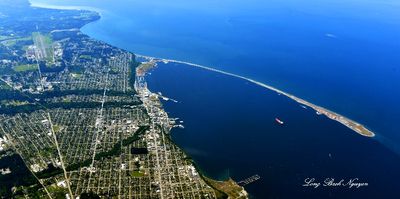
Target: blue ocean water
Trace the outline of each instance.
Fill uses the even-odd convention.
[[[244,187],[255,198],[397,198],[400,194],[397,181],[400,176],[400,159],[397,154],[393,152],[375,140],[361,136],[342,125],[323,116],[318,115],[311,109],[305,109],[295,102],[284,96],[243,80],[185,65],[170,63],[160,65],[147,77],[149,88],[156,92],[160,91],[165,96],[175,99],[178,103],[167,101],[163,102],[165,108],[171,117],[183,118],[185,129],[173,129],[171,138],[193,158],[206,175],[219,179],[225,179],[229,176],[238,181],[256,174],[260,175],[262,179]],[[345,183],[354,178],[359,178],[358,182],[368,182],[368,187],[350,188],[341,186],[312,188],[303,186],[306,178],[314,178],[320,182],[328,178],[335,178],[335,183],[343,179]],[[276,116],[285,122],[283,126],[275,123]]]
[[[329,0],[325,1],[311,0],[302,1],[294,0],[251,0],[247,1],[231,0],[175,0],[171,1],[155,0],[102,0],[98,1],[76,0],[32,0],[33,2],[57,5],[90,6],[102,10],[102,19],[83,28],[83,32],[93,37],[140,54],[186,61],[214,67],[245,76],[271,85],[317,104],[338,112],[364,124],[377,133],[380,140],[400,153],[400,136],[398,132],[400,117],[400,55],[400,3],[396,0]]]
[[[308,198],[338,197],[342,198],[357,197],[394,198],[400,194],[395,190],[399,157],[384,147],[400,154],[400,136],[398,132],[400,117],[400,25],[400,3],[395,0],[329,0],[325,1],[309,0],[304,1],[290,0],[251,0],[247,1],[231,0],[175,0],[171,1],[151,0],[103,0],[97,1],[75,0],[33,0],[37,2],[60,5],[86,6],[98,8],[102,13],[102,19],[84,27],[81,31],[93,37],[139,54],[181,60],[209,66],[242,75],[273,86],[314,103],[335,111],[364,124],[378,134],[375,139],[368,139],[360,136],[332,121],[318,117],[310,110],[303,110],[294,102],[263,89],[223,75],[189,69],[178,70],[173,67],[160,67],[150,78],[150,87],[180,101],[179,105],[166,103],[166,109],[173,116],[183,118],[186,128],[173,133],[174,140],[188,152],[210,176],[224,178],[229,174],[238,180],[257,173],[263,176],[263,180],[246,188],[258,198],[292,198],[298,194]],[[327,189],[310,190],[299,186],[306,176],[343,178],[358,177],[371,183],[368,188],[359,190]],[[278,128],[272,120],[278,115],[289,124],[283,128]],[[194,84],[189,77],[202,80]],[[171,77],[180,73],[179,80]]]

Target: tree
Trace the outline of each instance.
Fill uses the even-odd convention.
[[[100,197],[96,194],[92,192],[88,192],[90,193],[83,193],[80,195],[80,199],[100,199]]]

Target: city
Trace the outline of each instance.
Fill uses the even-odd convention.
[[[41,9],[34,9],[25,5],[21,5],[28,15],[31,24],[23,29],[15,25],[11,19],[0,22],[1,49],[4,59],[0,61],[0,90],[0,166],[1,172],[0,181],[3,188],[0,193],[3,197],[26,198],[84,198],[85,194],[91,194],[103,198],[229,198],[247,198],[247,193],[234,182],[227,188],[219,190],[211,185],[219,182],[212,183],[200,174],[192,161],[170,138],[169,132],[175,125],[175,119],[169,117],[163,109],[158,95],[148,91],[144,77],[147,69],[153,66],[154,62],[137,62],[134,54],[93,39],[81,33],[79,29],[83,24],[98,19],[97,13],[86,11],[64,11]],[[19,163],[17,171],[12,167],[3,166],[2,161],[10,158]],[[6,178],[18,182],[7,184]]]

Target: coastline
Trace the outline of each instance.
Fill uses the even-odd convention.
[[[226,181],[222,181],[214,180],[208,177],[200,170],[198,166],[193,160],[186,152],[182,150],[183,152],[199,174],[199,175],[209,186],[213,188],[215,192],[219,194],[217,198],[232,198],[233,195],[236,198],[244,198],[244,199],[248,198],[248,194],[244,188],[236,183],[235,181],[230,178]],[[103,17],[101,13],[106,11],[96,8],[92,7],[78,6],[61,6],[39,3],[35,3],[29,0],[31,8],[32,7],[42,8],[55,9],[80,10],[87,10],[99,13],[100,19]],[[177,146],[169,135],[167,137],[173,144]],[[137,57],[144,57],[140,55],[133,52],[131,52]],[[138,75],[143,75],[143,78],[147,74],[144,70],[143,73]],[[80,32],[82,27],[76,30]],[[153,94],[149,89],[148,91]],[[163,110],[166,115],[168,114]],[[152,63],[156,65],[156,62]],[[135,84],[137,83],[135,80]],[[86,26],[87,24],[83,25]]]
[[[289,98],[297,102],[302,105],[309,107],[315,110],[317,114],[322,114],[333,120],[338,122],[354,131],[355,132],[363,136],[373,138],[371,137],[375,137],[375,133],[367,128],[362,124],[342,115],[330,110],[312,103],[305,100],[266,84],[243,76],[224,71],[210,67],[188,62],[170,59],[159,58],[150,56],[142,55],[133,52],[136,56],[148,59],[152,59],[157,61],[170,62],[178,63],[196,67],[226,75],[238,78],[247,81],[275,92],[284,95]],[[52,5],[44,3],[36,3],[30,0],[31,6],[36,7],[57,9],[88,10],[98,12],[101,19],[102,13],[106,11],[93,7],[79,6],[62,6]]]
[[[244,80],[262,87],[283,95],[297,102],[302,105],[309,107],[315,110],[317,114],[322,114],[333,120],[338,122],[354,131],[355,132],[363,136],[373,138],[371,137],[375,137],[375,133],[370,130],[363,125],[355,121],[337,113],[320,106],[314,104],[305,100],[271,86],[261,82],[239,75],[209,67],[201,65],[183,61],[169,59],[157,58],[138,54],[134,54],[138,57],[140,57],[153,60],[157,62],[167,62],[165,63],[171,62],[176,63],[183,64],[211,71],[237,78]]]
[[[86,10],[96,12],[98,13],[100,17],[102,17],[104,12],[107,12],[104,10],[99,8],[86,6],[67,6],[53,5],[45,3],[40,3],[30,0],[29,0],[30,4],[31,7],[42,8],[50,9],[65,10]]]
[[[319,113],[327,112],[324,115],[328,116],[328,113],[334,115],[336,117],[340,116],[344,121],[349,121],[353,124],[360,124],[346,117],[342,116],[337,113],[324,108],[310,102],[297,97],[291,94],[268,85],[249,78],[232,73],[221,70],[216,69],[209,67],[188,62],[181,61],[169,59],[164,59],[141,55],[135,53],[136,56],[150,59],[154,59],[156,63],[167,62],[183,64],[190,66],[199,68],[204,70],[216,72],[225,75],[238,78],[241,80],[245,80],[245,82],[250,82],[257,85],[283,95],[299,103],[311,108]],[[368,137],[374,137],[375,135],[372,131],[369,131],[365,126],[361,126],[366,129],[372,134],[368,135],[363,135],[362,132],[358,132],[345,124],[333,118],[329,118],[341,123],[361,135]],[[196,168],[201,177],[207,178],[196,166],[195,162],[192,163]],[[215,183],[223,183],[211,179],[209,180]],[[183,68],[187,66],[182,66]],[[186,152],[183,153],[187,154]],[[80,9],[75,9],[78,10]]]
[[[160,95],[154,93],[147,88],[147,83],[146,78],[148,71],[157,66],[157,62],[153,60],[149,60],[149,62],[142,63],[136,68],[135,89],[142,100],[147,112],[152,112],[149,110],[157,110],[159,115],[163,115],[167,118],[169,118],[168,114],[163,107],[160,99]],[[188,153],[181,149],[183,154],[185,155],[185,160],[190,162],[190,163],[195,169],[206,184],[213,188],[217,198],[227,198],[246,199],[248,198],[248,194],[244,187],[239,185],[239,184],[229,177],[229,179],[221,181],[212,179],[206,176],[201,170],[194,160],[190,156]],[[175,142],[172,138],[170,132],[172,129],[174,127],[170,124],[165,126],[164,125],[166,133],[162,135],[164,137],[177,147],[180,148]],[[150,102],[155,100],[158,106],[155,106]],[[140,56],[135,54],[138,58]]]
[[[243,186],[241,186],[229,176],[228,175],[228,179],[220,180],[207,176],[204,171],[202,171],[198,165],[194,160],[187,152],[182,149],[182,151],[185,155],[186,156],[186,160],[190,162],[194,167],[199,174],[199,175],[206,183],[207,184],[214,189],[217,196],[217,198],[224,198],[228,197],[228,199],[232,198],[239,199],[245,199],[249,198],[249,194]],[[178,147],[179,147],[177,143],[172,139],[171,134],[168,134],[166,137],[172,144]]]
[[[210,67],[192,63],[188,62],[170,59],[158,58],[150,56],[142,55],[133,52],[136,56],[144,58],[158,61],[178,63],[196,67],[226,75],[238,78],[247,81],[275,92],[284,95],[289,98],[297,102],[302,105],[309,107],[315,110],[317,114],[322,114],[333,120],[338,122],[354,131],[359,134],[366,137],[375,137],[375,133],[370,130],[363,125],[353,120],[335,112],[325,108],[312,103],[288,93],[266,84],[243,76],[220,70]],[[67,9],[80,10],[87,9],[93,11],[98,12],[101,19],[103,10],[96,8],[92,7],[78,6],[59,6],[40,3],[35,3],[30,0],[31,6],[36,7],[46,8],[61,9]]]

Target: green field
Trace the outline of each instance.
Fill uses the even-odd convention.
[[[10,36],[0,35],[0,40],[4,40],[10,38]]]
[[[70,73],[71,77],[74,78],[81,78],[82,76],[82,74],[78,73]]]
[[[53,129],[55,133],[59,132],[61,130],[61,126],[57,125],[53,125]]]
[[[0,90],[11,90],[11,87],[7,85],[7,84],[0,80]]]
[[[33,71],[38,69],[37,65],[35,64],[23,64],[25,65],[20,65],[13,67],[13,70],[16,72],[20,72]]]
[[[79,58],[81,59],[85,59],[90,60],[93,58],[89,55],[80,55]]]
[[[28,41],[32,39],[32,37],[23,37],[19,38],[13,38],[3,39],[5,40],[1,41],[1,45],[2,44],[6,46],[12,46],[16,45],[18,41]]]
[[[2,104],[8,106],[21,106],[29,104],[30,103],[26,101],[10,100],[11,101],[7,100],[2,100],[1,102],[0,100],[0,104]]]
[[[53,41],[50,35],[47,34],[45,35],[38,32],[33,32],[32,34],[32,38],[36,47],[38,48],[41,55],[41,59],[44,60],[49,63],[49,65],[53,64],[54,62],[54,57]]]
[[[131,172],[131,177],[143,177],[145,175],[143,171],[135,171]]]
[[[34,40],[41,39],[38,37],[42,37],[41,38],[43,42],[43,44],[45,44],[47,46],[51,46],[53,42],[51,36],[47,34],[45,35],[38,32],[33,32],[32,35],[33,40],[36,41]]]

